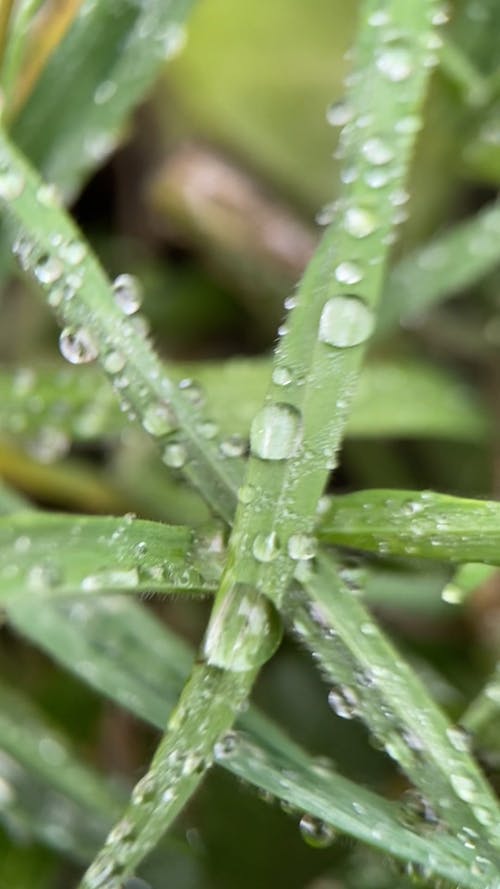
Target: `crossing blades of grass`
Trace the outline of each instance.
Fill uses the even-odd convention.
[[[429,437],[479,441],[489,433],[488,417],[478,400],[456,377],[442,369],[414,359],[399,362],[386,360],[372,360],[362,372],[345,434],[351,437]],[[35,457],[39,446],[43,453],[58,455],[72,441],[82,441],[117,436],[129,423],[119,408],[109,384],[92,368],[44,368],[0,371],[0,427],[4,432],[27,442]],[[270,368],[268,360],[233,359],[229,361],[170,365],[169,372],[174,380],[192,379],[210,394],[211,415],[226,443],[221,446],[229,453],[237,453],[245,446],[251,422],[264,396]]]

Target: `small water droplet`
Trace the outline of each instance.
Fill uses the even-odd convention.
[[[344,348],[358,345],[366,341],[373,332],[375,321],[372,310],[362,300],[355,296],[346,294],[333,297],[326,302],[321,315],[319,329],[319,339],[323,342],[338,348]]]
[[[336,213],[338,209],[338,203],[339,202],[335,201],[330,203],[325,204],[317,213],[315,217],[315,221],[318,225],[322,226],[326,226],[330,224],[334,219]]]
[[[8,168],[6,169],[0,170],[0,199],[9,200],[14,200],[21,196],[25,186],[24,178],[20,172]]]
[[[200,384],[190,378],[184,378],[179,382],[178,386],[185,396],[194,406],[199,407],[203,406],[205,399],[204,391]]]
[[[226,759],[233,755],[237,747],[237,736],[235,732],[229,732],[214,745],[214,757],[217,761]]]
[[[338,282],[347,285],[354,285],[360,282],[363,276],[361,268],[356,263],[348,261],[343,261],[335,268],[335,276]]]
[[[111,80],[105,80],[99,84],[94,93],[94,101],[97,105],[101,105],[107,102],[116,94],[117,86],[115,82]]]
[[[370,14],[368,18],[368,23],[373,27],[384,27],[390,23],[390,16],[388,12],[383,9],[379,9]]]
[[[255,488],[251,485],[244,485],[239,488],[238,493],[238,499],[240,503],[244,504],[248,504],[252,502],[255,498],[256,493]]]
[[[356,238],[361,239],[370,235],[375,231],[377,223],[373,214],[369,211],[360,207],[351,207],[346,210],[344,217],[344,227],[347,233]]]
[[[113,290],[115,301],[123,313],[127,315],[132,315],[139,310],[142,303],[143,293],[141,284],[135,276],[128,274],[121,274],[113,281]]]
[[[392,46],[388,46],[381,52],[376,61],[377,68],[387,79],[393,82],[401,82],[409,78],[413,69],[412,58],[409,50],[405,47],[395,42]]]
[[[199,434],[205,439],[210,440],[216,437],[218,433],[218,426],[213,420],[206,419],[196,424],[196,429]]]
[[[308,560],[313,559],[316,554],[317,548],[317,541],[313,536],[302,533],[298,533],[291,536],[288,541],[288,552],[291,558],[295,560]]]
[[[45,206],[50,207],[59,207],[61,204],[61,195],[56,185],[52,183],[44,183],[38,187],[36,195],[38,201]]]
[[[111,351],[104,357],[103,366],[105,371],[113,375],[122,371],[125,365],[126,361],[125,357],[119,352],[115,351]]]
[[[372,137],[365,142],[362,146],[362,154],[368,162],[377,166],[390,163],[394,158],[394,152],[391,147],[378,137]]]
[[[86,255],[86,250],[85,246],[81,241],[75,240],[70,240],[61,244],[59,248],[59,254],[64,261],[73,266],[77,266],[82,262]]]
[[[463,728],[459,726],[453,726],[446,729],[446,733],[453,747],[460,752],[466,752],[470,751],[470,737],[467,731]]]
[[[348,105],[345,101],[340,100],[333,103],[329,106],[326,112],[326,119],[328,124],[335,127],[340,127],[344,126],[352,120],[354,113],[352,107]]]
[[[299,825],[300,832],[306,843],[314,848],[326,848],[334,842],[337,836],[335,829],[322,820],[316,818],[309,814],[305,814],[301,819]]]
[[[352,719],[358,714],[358,700],[354,691],[346,686],[341,688],[332,688],[328,695],[328,703],[332,710],[340,717],[344,719]]]
[[[220,452],[224,457],[233,458],[242,457],[245,453],[247,444],[245,439],[241,436],[237,434],[234,434],[222,440],[219,447]]]
[[[62,332],[59,338],[59,346],[62,356],[68,361],[73,364],[77,364],[88,363],[96,359],[98,355],[98,351],[89,333],[83,328],[78,329],[71,327],[67,327]]]
[[[257,560],[264,563],[273,561],[278,556],[280,548],[278,538],[276,532],[272,532],[268,534],[261,533],[256,536],[253,543],[252,550],[254,555]]]
[[[175,424],[172,414],[168,406],[164,404],[150,404],[145,411],[142,420],[142,425],[145,430],[152,435],[158,437],[166,434],[171,431]]]
[[[40,283],[49,284],[56,282],[62,275],[64,271],[64,267],[59,259],[49,254],[45,254],[37,260],[34,270],[35,276]]]
[[[175,468],[179,469],[183,467],[187,460],[187,452],[185,446],[180,441],[173,441],[168,443],[164,449],[162,457],[164,463],[171,468]]]
[[[272,374],[272,379],[275,384],[279,386],[287,386],[291,383],[292,379],[292,375],[289,369],[282,365],[274,368]]]
[[[252,423],[250,438],[251,451],[256,456],[266,460],[281,460],[291,458],[297,451],[301,441],[302,427],[300,412],[294,406],[284,403],[273,403],[267,405],[257,414]]]

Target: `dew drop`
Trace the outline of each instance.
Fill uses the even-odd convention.
[[[214,745],[214,758],[218,761],[227,759],[236,752],[237,744],[237,736],[235,732],[229,732]]]
[[[185,446],[180,442],[174,441],[167,444],[163,452],[162,458],[164,463],[171,468],[175,468],[179,469],[183,467],[187,460],[187,452]]]
[[[344,126],[352,120],[353,116],[353,109],[343,100],[332,103],[328,108],[326,114],[326,119],[328,124],[335,127],[340,127]]]
[[[94,102],[98,105],[102,105],[111,99],[116,92],[117,86],[115,82],[111,80],[105,80],[99,84],[94,93]]]
[[[196,424],[196,429],[199,434],[205,439],[210,440],[216,437],[218,433],[218,426],[214,421],[206,419]]]
[[[351,207],[346,210],[344,217],[344,227],[347,233],[356,238],[361,239],[370,235],[376,230],[376,219],[370,211],[359,207]]]
[[[142,303],[143,294],[141,284],[135,276],[128,274],[121,274],[113,281],[113,291],[115,300],[118,306],[125,315],[132,315],[138,311]]]
[[[337,835],[335,830],[325,822],[308,814],[304,814],[299,823],[300,832],[306,843],[314,848],[326,848],[332,844],[335,840]]]
[[[83,328],[78,329],[70,327],[66,327],[62,332],[59,338],[59,346],[62,356],[68,361],[73,364],[79,364],[88,363],[96,359],[98,355],[98,351],[89,333]]]
[[[126,361],[125,357],[119,352],[115,351],[111,351],[104,357],[103,366],[105,371],[113,375],[122,371],[125,365]]]
[[[363,155],[368,162],[377,166],[390,163],[394,158],[394,153],[391,147],[385,143],[380,138],[374,137],[367,140],[363,145],[361,150]]]
[[[308,560],[313,559],[316,554],[317,548],[317,541],[313,536],[301,533],[298,533],[291,536],[288,541],[288,552],[291,558],[295,560]]]
[[[0,170],[0,199],[9,200],[13,200],[21,196],[24,189],[25,183],[24,178],[20,172],[6,168],[8,169]]]
[[[252,502],[255,498],[256,494],[255,488],[251,485],[244,485],[239,488],[238,493],[238,499],[240,503],[244,504],[248,504]]]
[[[353,691],[345,686],[340,689],[332,688],[328,695],[328,703],[331,708],[340,718],[347,719],[351,719],[356,716],[358,712],[357,708],[358,702],[357,697]]]
[[[358,283],[362,280],[363,275],[360,267],[355,262],[343,261],[335,268],[335,276],[338,282],[347,285],[354,285]]]
[[[34,274],[39,282],[45,284],[50,284],[56,282],[62,275],[64,271],[64,268],[60,260],[55,257],[48,254],[45,254],[38,259],[34,268]]]
[[[258,561],[266,563],[272,561],[278,556],[280,547],[276,532],[272,532],[269,534],[259,534],[255,537],[252,548],[253,554]]]
[[[59,250],[60,255],[64,261],[73,266],[77,266],[82,262],[86,255],[86,249],[84,244],[80,241],[74,240],[61,243]]]
[[[322,226],[326,226],[330,224],[335,218],[335,214],[338,208],[338,203],[339,202],[335,201],[324,205],[317,213],[315,217],[315,221],[318,225]]]
[[[272,379],[275,384],[279,386],[287,386],[291,383],[292,379],[292,375],[289,369],[282,365],[273,369],[272,375]]]
[[[234,434],[222,440],[219,447],[220,452],[224,457],[233,458],[241,457],[245,454],[246,446],[246,442],[244,438],[238,434]]]
[[[300,412],[292,405],[285,403],[272,403],[264,407],[255,417],[251,426],[250,440],[251,450],[254,455],[265,460],[282,460],[292,457],[297,451],[300,444],[302,431]]]
[[[174,425],[172,414],[167,405],[161,404],[151,404],[146,409],[142,421],[143,428],[152,435],[158,437],[166,434],[171,431]]]
[[[204,404],[205,398],[203,390],[200,384],[190,378],[184,378],[179,382],[178,386],[188,400],[196,407],[200,407]]]
[[[333,297],[326,302],[321,315],[319,327],[319,339],[323,342],[338,348],[344,348],[358,345],[366,341],[373,332],[375,322],[373,312],[361,299],[353,295],[346,294]]]
[[[411,55],[407,48],[403,46],[395,44],[386,48],[378,57],[376,63],[378,70],[389,80],[393,82],[401,82],[407,79],[411,75],[413,68]]]

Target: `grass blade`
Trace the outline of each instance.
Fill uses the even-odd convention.
[[[38,176],[10,143],[5,135],[0,133],[0,204],[11,243],[25,271],[44,294],[62,324],[67,325],[61,339],[68,361],[82,363],[98,357],[112,382],[123,406],[131,417],[139,416],[144,428],[151,433],[161,448],[164,460],[170,468],[183,469],[188,479],[202,491],[205,499],[229,521],[233,513],[238,460],[227,461],[211,440],[213,428],[205,422],[199,404],[201,396],[191,388],[183,391],[168,377],[135,319],[124,313],[115,300],[110,286],[101,268],[84,243],[72,221],[57,204]],[[57,231],[55,245],[51,237]]]
[[[101,595],[114,592],[145,593],[151,592],[199,594],[213,591],[217,578],[216,561],[197,556],[193,535],[188,529],[139,520],[126,516],[120,519],[61,515],[27,511],[0,518],[0,601],[4,604],[22,599],[41,602],[49,599]]]
[[[500,503],[463,498],[427,491],[371,490],[362,491],[332,499],[321,520],[320,535],[325,542],[391,555],[406,556],[455,562],[484,562],[491,565],[500,565],[500,533],[496,530],[500,523]]]

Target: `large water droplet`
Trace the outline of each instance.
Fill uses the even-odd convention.
[[[344,217],[344,227],[347,233],[358,239],[366,237],[372,234],[376,228],[376,220],[373,214],[369,211],[360,207],[351,207],[346,210]]]
[[[346,294],[333,297],[326,302],[321,315],[319,327],[319,339],[323,342],[338,348],[351,347],[365,342],[373,332],[375,320],[372,310],[362,300],[355,296]]]
[[[279,542],[276,532],[272,532],[269,534],[259,534],[255,537],[252,548],[253,553],[256,559],[261,562],[269,562],[274,560],[279,554]]]
[[[265,460],[281,460],[289,458],[295,454],[300,444],[302,429],[300,412],[292,405],[285,403],[274,403],[265,406],[255,417],[251,426],[250,440],[251,450],[254,455]]]
[[[142,303],[143,294],[141,284],[135,276],[128,274],[121,274],[113,281],[113,289],[115,300],[120,309],[127,315],[131,315],[138,311]]]
[[[304,814],[300,821],[299,828],[303,839],[311,846],[315,848],[325,848],[331,845],[336,838],[336,831],[329,825],[325,822],[316,818],[309,814]]]
[[[59,338],[59,346],[62,356],[68,361],[73,364],[79,364],[91,362],[97,358],[98,354],[97,348],[88,332],[82,328],[78,329],[70,327],[66,327],[62,332]]]

